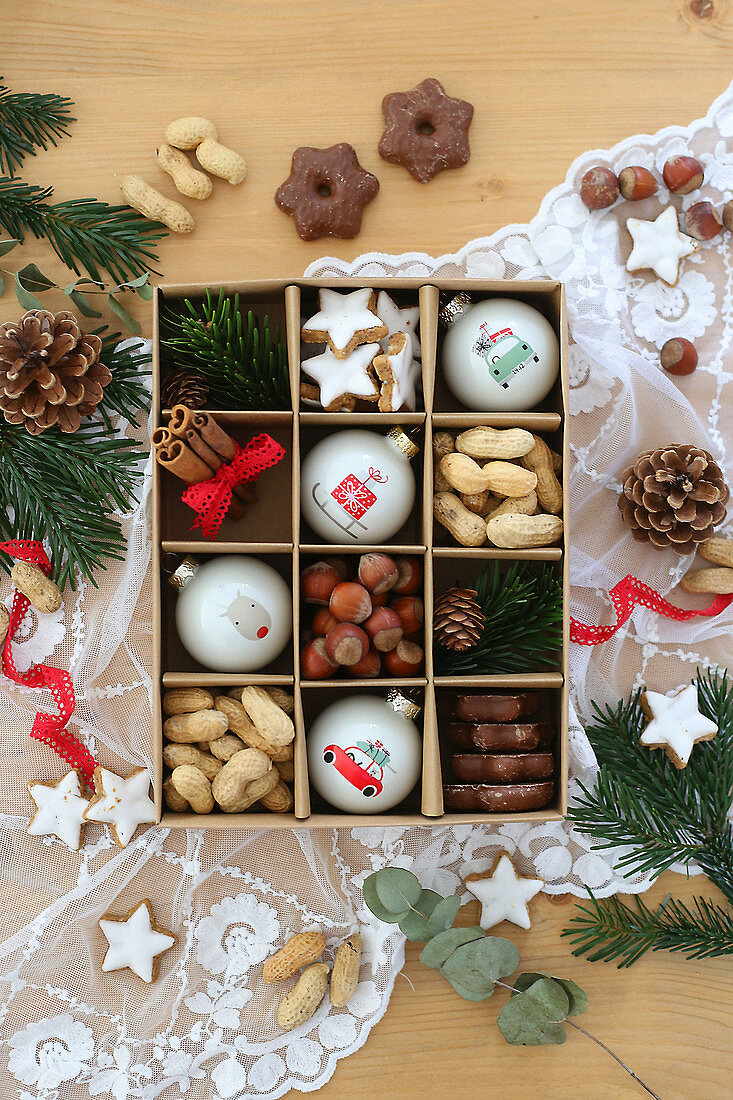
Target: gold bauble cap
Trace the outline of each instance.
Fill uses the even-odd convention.
[[[407,434],[401,426],[396,426],[387,433],[386,438],[402,453],[410,460],[419,452],[419,447]]]
[[[399,690],[395,688],[388,691],[384,699],[394,711],[401,714],[408,719],[416,718],[422,711],[422,706]]]
[[[200,563],[198,559],[192,556],[186,556],[170,575],[167,582],[174,588],[181,590],[185,588],[194,577]]]
[[[460,291],[441,308],[438,315],[440,324],[447,328],[463,315],[473,302],[470,295],[464,291]]]

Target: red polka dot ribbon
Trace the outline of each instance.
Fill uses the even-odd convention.
[[[92,779],[96,763],[86,747],[66,728],[75,708],[75,693],[69,673],[43,664],[33,666],[24,673],[19,673],[15,664],[11,643],[30,605],[28,598],[16,589],[13,599],[8,630],[2,653],[2,673],[16,683],[33,688],[46,688],[50,690],[59,710],[58,716],[38,711],[31,730],[31,736],[48,745],[74,768],[83,774],[88,784],[93,787]],[[15,540],[0,543],[0,548],[13,559],[34,563],[47,575],[52,567],[40,541]]]
[[[597,645],[610,639],[629,619],[636,605],[644,606],[676,621],[684,622],[699,616],[713,617],[729,606],[733,600],[733,595],[718,595],[709,606],[703,609],[689,610],[678,608],[670,603],[654,590],[631,575],[627,575],[612,588],[609,594],[617,616],[617,621],[614,625],[602,626],[594,626],[582,623],[571,617],[570,624],[570,640],[583,645]]]

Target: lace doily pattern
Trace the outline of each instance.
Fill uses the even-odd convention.
[[[120,852],[102,826],[87,825],[83,850],[73,855],[52,837],[29,839],[25,779],[60,774],[61,763],[25,735],[39,706],[49,705],[48,694],[5,682],[0,708],[7,781],[2,829],[2,888],[14,903],[3,907],[4,942],[0,948],[0,1077],[7,1100],[152,1099],[161,1095],[204,1100],[282,1095],[292,1088],[310,1092],[328,1081],[339,1060],[359,1048],[384,1012],[404,956],[403,936],[364,910],[360,890],[366,875],[390,862],[413,869],[425,886],[444,892],[460,889],[462,876],[487,869],[501,850],[510,853],[522,873],[542,876],[550,893],[641,891],[649,885],[645,876],[623,879],[608,852],[593,851],[589,841],[564,823],[487,827],[381,828],[278,834],[257,833],[149,830]],[[629,276],[623,264],[630,248],[623,204],[590,216],[576,195],[579,179],[592,164],[648,166],[658,172],[672,153],[691,151],[706,165],[703,189],[675,204],[709,198],[717,207],[733,196],[733,87],[695,124],[626,140],[610,151],[592,151],[578,159],[529,225],[513,225],[447,256],[369,254],[349,263],[329,257],[310,266],[308,274],[455,276],[474,278],[556,278],[565,282],[570,323],[572,575],[572,614],[589,624],[616,622],[609,591],[629,572],[666,597],[690,563],[633,543],[615,509],[619,473],[644,447],[688,440],[709,449],[733,480],[725,411],[730,406],[733,264],[729,235],[722,235],[684,263],[678,285],[671,289],[644,273]],[[83,583],[67,597],[62,627],[40,625],[37,653],[70,670],[78,703],[74,717],[79,737],[102,763],[123,771],[149,760],[151,617],[146,500],[150,482],[149,463],[141,501],[122,521],[129,545],[126,559],[99,576],[99,590]],[[645,680],[661,691],[691,678],[695,667],[729,664],[733,611],[676,624],[639,605],[621,630],[599,648],[573,647],[570,758],[574,779],[592,780],[596,761],[577,715],[588,719],[591,700],[611,701]],[[358,992],[345,1010],[320,1009],[304,1026],[284,1037],[275,1024],[277,996],[261,982],[261,961],[289,933],[316,924],[328,938],[327,955],[358,923],[365,944]],[[100,974],[103,947],[97,921],[104,911],[126,912],[141,897],[153,898],[158,918],[180,936],[151,988],[129,976]],[[658,346],[673,334],[694,339],[701,359],[694,376],[674,380],[658,368]],[[663,189],[656,198],[634,206],[633,214],[651,218],[669,198]],[[684,607],[701,602],[675,591],[671,601]]]

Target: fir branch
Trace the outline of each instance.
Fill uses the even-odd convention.
[[[73,199],[51,204],[46,201],[53,193],[53,188],[44,188],[0,176],[0,225],[11,237],[23,242],[27,232],[38,238],[46,238],[63,263],[78,275],[83,267],[96,282],[103,282],[102,273],[106,272],[116,282],[123,283],[146,272],[157,260],[155,245],[169,232],[162,224],[150,221],[127,206],[113,206],[95,199]]]
[[[75,588],[74,569],[96,586],[94,571],[103,566],[105,559],[124,560],[125,542],[119,520],[107,514],[114,510],[127,511],[140,476],[141,453],[133,440],[109,438],[108,430],[98,422],[84,425],[76,433],[65,435],[55,426],[37,436],[31,436],[22,428],[0,422],[0,463],[4,472],[0,484],[0,535],[3,541],[18,538],[47,540],[52,556],[53,576],[62,587],[68,582]],[[0,553],[0,563],[8,572],[12,562]]]
[[[278,410],[291,408],[287,352],[281,338],[279,325],[272,334],[267,316],[260,322],[251,310],[245,320],[240,308],[239,295],[228,297],[222,287],[216,301],[208,288],[200,306],[185,298],[180,312],[169,308],[164,314],[161,345],[167,353],[169,370],[188,369],[196,371],[205,378],[209,391],[208,407],[225,410],[236,409]]]
[[[6,86],[0,83],[0,172],[12,177],[28,155],[35,155],[37,148],[47,149],[49,144],[56,145],[58,139],[68,134],[68,126],[76,120],[69,111],[73,106],[72,100],[53,93],[14,93]]]
[[[102,401],[97,409],[107,428],[111,430],[111,416],[118,415],[134,425],[138,424],[137,414],[150,406],[150,389],[143,380],[150,377],[150,371],[146,369],[151,359],[143,341],[129,341],[126,347],[119,345],[122,338],[119,332],[108,333],[105,326],[94,331],[103,338],[100,359],[112,373],[112,381],[104,388]]]
[[[692,908],[668,896],[657,909],[652,910],[637,896],[631,904],[625,904],[617,897],[607,898],[601,904],[590,891],[590,904],[577,906],[577,915],[571,919],[569,928],[562,933],[574,946],[573,955],[586,955],[590,961],[618,961],[619,968],[630,966],[650,950],[665,950],[684,953],[688,960],[723,956],[733,954],[733,911],[700,897],[694,899]]]
[[[434,649],[435,670],[437,675],[465,675],[498,672],[514,673],[554,663],[562,646],[562,581],[557,571],[546,562],[536,569],[527,562],[515,562],[503,576],[498,562],[493,561],[482,574],[476,586],[479,602],[486,617],[480,640],[470,649],[460,653],[444,648],[436,638]]]

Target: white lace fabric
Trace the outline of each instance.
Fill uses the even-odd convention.
[[[89,825],[78,855],[52,839],[29,838],[26,781],[62,775],[64,765],[27,736],[35,710],[49,697],[2,681],[0,728],[6,772],[0,823],[0,894],[4,942],[0,947],[0,1081],[7,1100],[79,1100],[86,1096],[138,1100],[187,1095],[192,1100],[280,1096],[292,1087],[307,1092],[325,1084],[339,1060],[359,1048],[384,1012],[404,955],[403,936],[364,910],[360,888],[367,874],[389,863],[411,868],[426,885],[444,893],[459,890],[466,873],[485,870],[501,849],[513,854],[523,871],[541,876],[549,893],[638,892],[649,886],[646,876],[620,877],[610,853],[591,851],[591,843],[566,824],[400,828],[367,828],[281,833],[148,830],[120,852],[101,825]],[[668,200],[664,187],[654,199],[589,215],[578,198],[578,180],[593,163],[661,169],[670,154],[692,151],[706,166],[703,189],[674,203],[682,209],[705,197],[718,208],[733,195],[733,85],[698,122],[628,139],[609,151],[591,151],[578,159],[529,224],[509,226],[448,256],[367,254],[350,263],[328,257],[310,265],[307,274],[407,275],[482,278],[554,278],[565,282],[571,336],[569,433],[571,443],[572,613],[592,623],[613,621],[607,591],[629,572],[668,596],[691,561],[635,543],[622,525],[616,506],[620,471],[648,446],[693,441],[711,450],[733,484],[731,444],[733,252],[726,232],[683,263],[677,287],[669,288],[647,273],[627,274],[625,217],[653,218]],[[19,669],[44,658],[70,670],[78,696],[74,722],[100,761],[122,770],[149,762],[151,729],[149,538],[146,511],[151,468],[148,462],[140,504],[122,519],[128,545],[126,559],[66,596],[63,613],[27,617],[16,646]],[[724,667],[730,662],[732,607],[719,617],[677,624],[639,608],[614,639],[595,649],[572,646],[571,661],[573,705],[583,722],[591,716],[591,701],[611,702],[643,682],[662,690],[690,680],[696,667]],[[280,993],[261,981],[261,962],[286,936],[313,925],[325,930],[328,960],[339,941],[359,926],[364,940],[364,959],[357,993],[346,1009],[331,1009],[327,1000],[304,1026],[285,1036],[274,1021]],[[130,974],[101,974],[105,942],[96,922],[108,910],[121,915],[147,896],[159,923],[175,930],[179,943],[163,960],[159,981],[148,987]],[[659,369],[658,348],[671,335],[694,340],[701,360],[694,375],[676,380]],[[572,722],[572,775],[592,781],[595,761],[581,724]],[[682,606],[700,606],[700,599],[675,590],[671,599]]]

